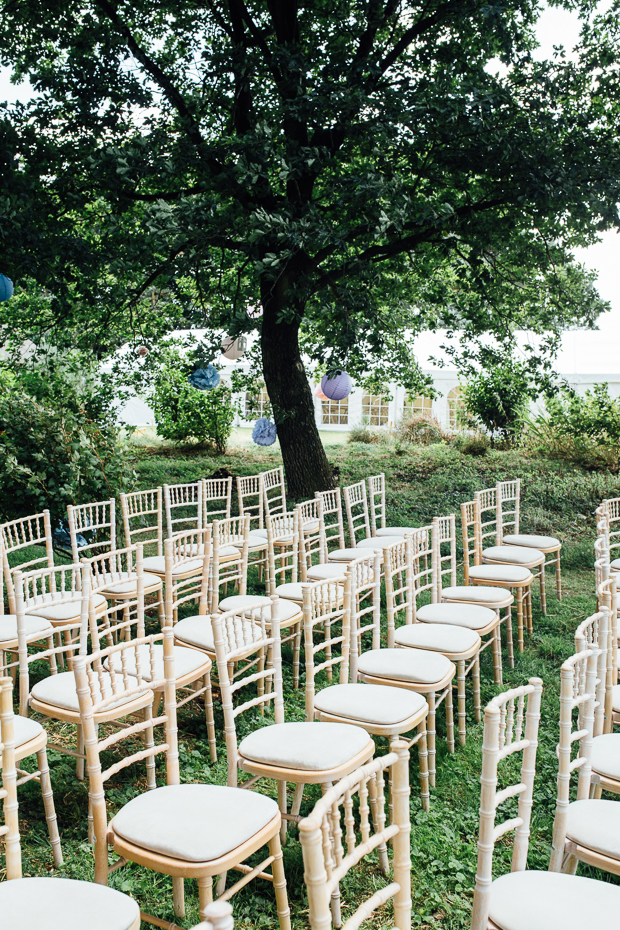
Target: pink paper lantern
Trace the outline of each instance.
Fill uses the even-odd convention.
[[[141,357],[145,357],[148,355],[148,351],[149,351],[147,347],[143,345],[141,345],[137,350],[137,354]]]
[[[329,375],[325,375],[322,379],[321,384],[321,389],[328,399],[334,401],[338,401],[342,400],[348,396],[352,389],[352,382],[350,377],[344,370],[336,370]]]
[[[324,400],[326,401],[330,399],[322,392],[321,385],[317,386],[314,392],[314,396],[323,401]]]

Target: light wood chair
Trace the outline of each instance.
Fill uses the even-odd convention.
[[[325,527],[325,537],[328,554],[331,549],[345,549],[344,522],[342,508],[342,498],[340,488],[336,488],[331,490],[322,492],[315,492],[315,497],[321,500],[323,516]]]
[[[556,588],[557,599],[561,600],[562,593],[561,584],[561,542],[558,538],[536,534],[520,534],[520,501],[521,479],[497,482],[495,492],[497,511],[498,541],[499,546],[518,546],[538,549],[545,554],[546,560],[540,571],[544,571],[549,566],[555,566]]]
[[[355,548],[360,548],[380,549],[395,542],[402,534],[382,534],[375,536],[371,535],[369,510],[366,489],[366,484],[363,480],[343,489],[344,500],[351,546]]]
[[[370,525],[372,537],[383,536],[402,536],[413,531],[416,527],[398,527],[386,525],[386,507],[385,474],[381,472],[379,475],[371,476],[367,478]]]
[[[374,755],[374,743],[361,727],[344,724],[313,722],[285,722],[279,633],[278,600],[274,595],[270,609],[256,607],[240,612],[231,611],[213,617],[219,682],[221,690],[227,752],[229,784],[236,785],[239,769],[254,776],[243,785],[251,788],[261,777],[277,781],[280,810],[284,821],[298,821],[304,784],[318,784],[327,786],[369,760]],[[237,737],[237,721],[242,713],[256,707],[267,708],[272,702],[274,723],[254,730],[239,743]],[[241,688],[258,684],[256,697],[246,699],[235,707],[232,698]],[[287,782],[296,786],[290,814],[288,813]],[[234,663],[241,659],[245,661],[240,673],[234,677],[230,671]],[[250,671],[256,663],[258,671]]]
[[[357,636],[352,639],[350,623],[352,600],[356,600],[357,632],[370,630],[374,642],[378,644],[377,627],[374,618],[377,608],[378,569],[379,553],[370,553],[347,565],[345,574],[340,578],[304,584],[304,641],[306,672],[305,708],[307,720],[354,724],[363,728],[372,736],[381,736],[389,740],[391,746],[405,734],[413,732],[414,736],[406,742],[408,746],[418,745],[422,806],[429,811],[428,756],[426,726],[428,705],[423,695],[385,685],[357,682]],[[317,689],[320,672],[326,672],[327,686]],[[331,683],[335,669],[339,672],[339,683]],[[342,590],[344,594],[344,613],[339,602]],[[364,627],[364,619],[371,616],[371,623]]]
[[[203,528],[203,481],[200,479],[194,482],[171,485],[163,484],[163,496],[166,520],[166,534],[169,538],[177,533],[189,530],[198,530]]]
[[[212,526],[212,566],[211,571],[212,579],[210,605],[212,613],[218,610],[220,602],[220,591],[223,586],[226,595],[229,584],[236,587],[239,595],[245,596],[247,588],[247,581],[250,519],[248,515],[234,517],[223,520],[214,520]]]
[[[127,546],[142,543],[144,554],[144,570],[155,574],[163,578],[165,574],[165,561],[163,551],[163,493],[161,487],[129,493],[120,492],[120,496],[125,542]]]
[[[74,668],[88,762],[90,804],[93,813],[95,846],[95,881],[105,886],[109,872],[129,861],[173,877],[174,915],[184,917],[183,883],[186,878],[198,879],[200,917],[205,920],[207,906],[212,900],[212,877],[232,869],[241,869],[243,877],[219,897],[224,901],[271,865],[281,930],[291,928],[279,839],[281,817],[276,803],[261,795],[218,785],[180,784],[177,741],[173,631],[167,626],[161,634],[119,643],[92,655],[75,659]],[[154,788],[127,802],[108,823],[105,785],[112,774],[143,760],[154,770],[156,754],[165,754],[167,786]],[[141,711],[144,719],[100,740],[96,721],[118,701],[121,694],[128,710]],[[119,751],[124,738],[142,735],[146,748],[126,754],[102,771],[101,752],[113,746]],[[163,648],[163,678],[146,680],[139,669],[162,669],[161,660],[154,650],[156,645]],[[243,864],[248,857],[269,843],[269,855],[255,868]],[[154,691],[164,691],[163,713],[153,718]],[[107,688],[101,680],[99,670],[103,665],[115,671]],[[162,927],[162,920],[141,912],[141,919]],[[109,846],[121,857],[113,866],[108,865]],[[154,727],[164,725],[163,741],[156,743]],[[139,671],[136,676],[128,675],[125,669],[131,664]]]
[[[0,834],[5,840],[6,881],[0,882],[0,909],[3,930],[24,930],[28,928],[48,928],[60,918],[64,927],[88,927],[92,930],[139,930],[140,918],[138,905],[129,897],[117,891],[101,887],[93,883],[59,878],[22,878],[22,870],[17,798],[18,774],[16,766],[16,729],[12,703],[12,683],[9,677],[0,678],[0,752],[2,779],[0,794],[3,803],[4,823],[0,828]]]
[[[287,510],[285,483],[283,465],[276,468],[262,473],[262,484],[263,502],[265,517],[286,514]]]
[[[203,478],[203,517],[202,524],[204,528],[215,519],[229,519],[231,515],[232,493],[232,476],[227,478]]]
[[[310,930],[327,930],[341,926],[340,883],[352,867],[375,849],[380,854],[389,841],[393,851],[393,872],[392,881],[361,902],[348,918],[345,927],[356,928],[371,917],[376,909],[392,898],[394,911],[393,924],[396,930],[411,930],[411,872],[408,752],[405,743],[395,742],[390,753],[368,763],[331,787],[315,806],[311,814],[300,822],[299,826],[304,866],[304,877],[308,894]],[[389,774],[389,823],[385,811],[385,772]],[[357,819],[354,813],[354,800],[357,796],[359,800]],[[343,846],[343,820],[345,841]]]
[[[262,484],[262,475],[237,477],[236,481],[239,512],[241,516],[249,515],[250,519],[249,556],[248,566],[258,568],[259,580],[262,580],[268,569],[267,535],[265,526]]]
[[[496,684],[502,684],[502,662],[500,632],[500,624],[511,625],[510,609],[514,599],[513,595],[505,589],[489,586],[458,585],[456,573],[456,527],[454,514],[443,517],[436,517],[433,522],[433,537],[435,549],[435,593],[434,602],[416,608],[416,619],[425,623],[444,623],[463,626],[476,631],[482,638],[487,637],[493,656],[494,680]],[[449,585],[444,586],[445,579]]]
[[[385,551],[385,576],[388,622],[388,645],[404,648],[424,649],[440,653],[456,665],[458,704],[457,716],[459,741],[462,746],[466,744],[466,676],[471,673],[473,685],[474,712],[477,723],[481,718],[480,691],[480,652],[490,644],[483,644],[480,634],[475,630],[460,625],[423,623],[417,621],[416,601],[428,592],[432,597],[435,583],[434,552],[432,526],[416,530],[406,536],[401,544],[396,544]],[[398,619],[405,625],[396,626]]]
[[[620,497],[603,500],[596,512],[597,516],[597,524],[600,523],[600,528],[605,534],[609,556],[610,564],[611,571],[620,571],[620,558],[613,558],[620,546]]]
[[[303,601],[302,582],[338,577],[342,576],[342,566],[336,563],[328,563],[327,558],[327,544],[323,514],[323,505],[320,496],[298,504],[295,509],[298,517],[297,527],[298,549],[298,582],[278,585],[275,590],[278,595],[301,605]]]
[[[0,524],[0,546],[2,550],[2,565],[10,615],[15,613],[15,596],[12,575],[13,571],[18,568],[23,572],[40,568],[52,568],[54,564],[53,542],[49,510],[45,510],[41,513]],[[38,547],[40,554],[33,556],[32,547]]]

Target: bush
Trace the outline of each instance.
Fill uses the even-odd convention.
[[[66,518],[66,506],[109,498],[133,486],[135,475],[120,441],[117,426],[97,424],[76,402],[76,394],[71,394],[71,404],[62,406],[49,400],[44,403],[25,393],[19,378],[5,373],[0,376],[0,512],[5,521],[49,509],[54,524]]]
[[[435,418],[431,416],[416,415],[403,420],[397,430],[398,438],[402,441],[420,445],[428,445],[442,441],[446,441],[449,437]]]
[[[156,376],[150,400],[154,413],[158,433],[162,438],[177,442],[188,442],[205,443],[212,446],[217,453],[224,454],[231,434],[234,417],[230,390],[222,384],[214,389],[203,391],[192,386],[187,379],[187,365],[179,359],[179,366],[170,361],[162,366]]]
[[[600,384],[581,396],[567,389],[546,401],[546,414],[530,418],[527,422],[522,442],[525,449],[578,463],[588,468],[618,470],[620,462],[620,399],[610,398],[607,384]]]
[[[475,456],[485,455],[491,444],[489,437],[483,433],[469,435],[467,434],[462,434],[457,437],[455,441],[456,448],[463,454]]]
[[[462,396],[469,426],[486,430],[490,433],[492,445],[497,437],[505,442],[512,438],[516,428],[526,412],[529,399],[532,395],[533,388],[525,366],[513,360],[507,360],[491,370],[471,377],[463,388]]]
[[[348,433],[347,443],[379,444],[386,441],[388,437],[385,431],[370,428],[364,425],[354,426]]]

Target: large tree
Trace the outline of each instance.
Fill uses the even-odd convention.
[[[29,331],[94,348],[101,355],[130,336],[147,342],[182,322],[237,333],[260,330],[263,374],[275,414],[290,492],[297,497],[331,485],[332,474],[319,438],[302,353],[328,368],[343,364],[362,377],[378,359],[381,372],[415,388],[421,376],[411,353],[411,335],[423,328],[446,326],[472,337],[491,332],[508,345],[517,326],[555,334],[567,323],[592,323],[602,306],[587,275],[572,263],[570,249],[591,242],[598,230],[619,222],[618,91],[616,61],[617,12],[589,23],[590,4],[583,2],[584,38],[579,60],[533,61],[537,0],[349,0],[307,3],[278,0],[6,0],[0,29],[0,54],[19,76],[27,73],[38,95],[29,106],[7,111],[2,126],[2,242],[6,271],[48,287],[35,304]],[[18,301],[2,317],[16,331]],[[500,59],[503,76],[491,73],[490,60]]]

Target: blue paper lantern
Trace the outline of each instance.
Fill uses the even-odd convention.
[[[324,376],[321,382],[321,388],[323,392],[330,400],[337,401],[342,400],[348,396],[352,389],[352,382],[350,377],[344,370],[336,370]]]
[[[12,280],[6,276],[0,273],[0,302],[6,301],[10,299],[13,294],[14,289]]]
[[[187,377],[191,385],[200,390],[210,390],[216,388],[220,382],[220,375],[216,368],[210,363],[206,369],[198,369],[193,372]]]
[[[261,417],[257,421],[253,429],[252,436],[253,441],[257,444],[264,446],[272,445],[275,441],[277,436],[277,429],[274,423],[265,417]]]

